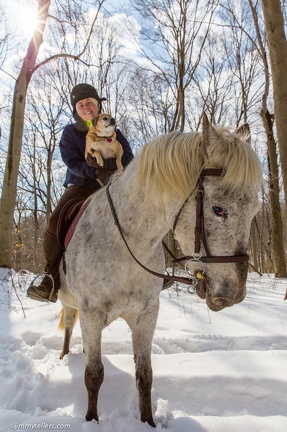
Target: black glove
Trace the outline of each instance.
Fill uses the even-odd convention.
[[[108,181],[111,175],[114,174],[116,170],[112,169],[108,169],[102,168],[101,167],[99,168],[94,170],[95,177],[101,181],[101,183],[106,184]]]
[[[116,158],[107,158],[109,159],[104,159],[104,167],[102,168],[106,169],[111,170],[116,170],[117,168],[116,162]]]
[[[90,154],[89,152],[86,159],[87,166],[88,165],[94,168],[100,168],[100,166],[97,161],[97,159]]]
[[[114,158],[104,159],[104,166],[102,167],[98,164],[97,159],[94,157],[89,153],[88,153],[86,161],[86,163],[90,166],[94,168],[99,169],[116,170],[117,168],[116,163],[116,159]]]

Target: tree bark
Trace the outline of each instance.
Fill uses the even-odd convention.
[[[272,217],[271,218],[272,227],[271,232],[271,239],[274,262],[274,272],[276,277],[284,278],[287,276],[286,272],[285,255],[283,236],[283,226],[281,214],[281,210],[279,196],[279,190],[278,167],[276,149],[276,144],[273,132],[273,121],[268,110],[262,109],[261,114],[267,138],[268,158],[268,163],[269,173],[268,177],[269,181],[269,193],[271,212]]]
[[[287,42],[284,27],[284,19],[280,0],[261,0],[264,18],[264,25],[268,44],[271,66],[273,85],[274,102],[275,112],[275,120],[281,164],[286,209],[287,211],[287,125],[287,67]]]
[[[264,68],[265,79],[264,92],[262,98],[262,103],[261,116],[266,134],[266,138],[268,153],[268,168],[269,194],[271,210],[271,234],[272,232],[271,240],[274,265],[274,270],[276,277],[286,277],[286,270],[285,255],[283,235],[283,227],[281,214],[280,199],[279,172],[276,149],[276,141],[273,130],[274,116],[269,113],[267,106],[270,84],[270,79],[269,68],[266,51],[262,41],[261,34],[259,28],[258,18],[254,7],[251,0],[249,0],[249,3],[252,13],[259,44],[259,51],[260,51]],[[271,61],[272,78],[273,78],[274,68]],[[281,159],[281,167],[283,161]],[[273,89],[275,99],[275,93]]]

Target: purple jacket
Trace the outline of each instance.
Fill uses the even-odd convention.
[[[87,164],[85,158],[85,147],[87,131],[78,130],[75,123],[66,126],[63,131],[59,146],[62,158],[67,167],[66,178],[64,184],[65,188],[69,184],[94,188],[98,188],[98,183],[95,176],[95,169]],[[125,168],[133,157],[133,154],[129,143],[118,128],[116,131],[116,137],[122,146],[124,153],[122,157],[122,163]]]

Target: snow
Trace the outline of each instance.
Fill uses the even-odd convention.
[[[177,432],[287,432],[287,302],[283,301],[287,283],[287,279],[277,279],[272,275],[259,275],[251,273],[248,279],[248,292],[245,300],[240,304],[216,313],[209,310],[203,300],[186,292],[182,285],[179,292],[174,287],[161,293],[160,313],[153,343],[152,358],[154,378],[152,395],[156,429]],[[58,326],[61,303],[47,304],[37,302],[26,298],[26,288],[34,275],[0,269],[0,351],[0,431],[19,430],[72,430],[78,432],[145,432],[155,430],[139,420],[138,400],[134,377],[134,367],[130,331],[123,320],[117,320],[103,332],[102,349],[105,377],[99,396],[100,423],[85,421],[87,398],[84,380],[85,359],[79,323],[75,328],[71,344],[71,353],[62,360],[58,359],[64,337]]]

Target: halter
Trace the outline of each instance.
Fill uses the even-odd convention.
[[[204,194],[203,181],[206,176],[221,176],[222,172],[222,169],[214,169],[203,169],[200,174],[197,182],[196,207],[196,222],[195,229],[194,252],[193,256],[183,256],[179,258],[174,257],[165,245],[165,247],[174,259],[173,262],[191,261],[195,261],[207,263],[229,263],[248,262],[250,256],[246,255],[222,256],[211,256],[207,245],[204,228],[203,198]],[[154,275],[163,279],[186,284],[195,287],[197,284],[198,279],[204,279],[204,275],[190,275],[190,277],[181,277],[173,275],[159,273],[152,270],[143,265],[134,255],[129,246],[126,240],[119,222],[109,190],[111,184],[110,182],[106,188],[107,197],[115,223],[124,242],[129,252],[135,261],[145,270]],[[191,195],[193,194],[194,189],[187,198],[180,209],[175,218],[172,231],[174,232],[179,219],[182,212]],[[203,243],[206,255],[207,256],[202,256],[200,249],[201,242]]]

